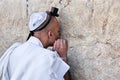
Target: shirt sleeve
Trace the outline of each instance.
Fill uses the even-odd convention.
[[[64,80],[64,76],[67,71],[69,70],[70,66],[61,59],[57,53],[56,51],[53,57],[53,61],[52,68],[53,72],[57,79],[58,80]]]

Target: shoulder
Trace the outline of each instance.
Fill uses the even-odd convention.
[[[44,56],[48,57],[46,56],[53,57],[57,56],[57,53],[54,51],[41,47],[36,47],[34,50],[37,54],[42,55],[46,55]]]

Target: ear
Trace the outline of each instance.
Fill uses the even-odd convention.
[[[48,31],[48,38],[51,38],[53,35],[54,34],[50,31]]]

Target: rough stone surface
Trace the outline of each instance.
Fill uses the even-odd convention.
[[[26,20],[28,19],[26,13],[26,1],[24,0],[1,0],[0,3],[0,53],[1,51],[0,55],[2,55],[5,50],[13,43],[17,41],[24,41],[26,37],[26,35],[29,35],[26,33],[28,29],[27,28],[29,27],[25,26],[28,24],[25,22],[29,22]]]
[[[28,24],[28,18],[32,12],[44,11],[48,10],[52,7],[50,6],[55,6],[59,8],[60,10],[60,17],[59,19],[62,33],[61,37],[67,39],[69,43],[68,60],[71,67],[70,70],[72,76],[72,80],[120,80],[120,31],[120,16],[119,18],[120,12],[120,0],[25,0],[2,0],[0,3],[0,26],[1,24],[0,33],[0,47],[1,55],[13,42],[18,41],[25,41],[26,37],[28,33],[28,28],[26,24]],[[28,1],[28,7],[26,7],[26,1]]]

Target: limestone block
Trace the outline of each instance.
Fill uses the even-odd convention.
[[[0,55],[2,55],[5,50],[12,44],[17,41],[25,41],[27,33],[26,33],[28,29],[27,22],[28,24],[27,18],[28,20],[26,13],[26,0],[1,0],[0,3]]]
[[[69,44],[68,58],[68,62],[71,67],[70,70],[72,76],[72,80],[118,80],[120,79],[119,75],[120,75],[120,27],[120,16],[119,18],[120,12],[120,0],[25,0],[13,0],[2,0],[0,3],[0,26],[1,24],[0,33],[0,51],[2,52],[14,42],[17,41],[24,41],[26,38],[28,31],[27,20],[28,22],[28,17],[34,12],[44,11],[49,10],[53,6],[59,7],[59,11],[60,17],[58,18],[60,23],[61,29],[61,37],[67,39]],[[26,2],[27,1],[28,6],[26,9]]]

